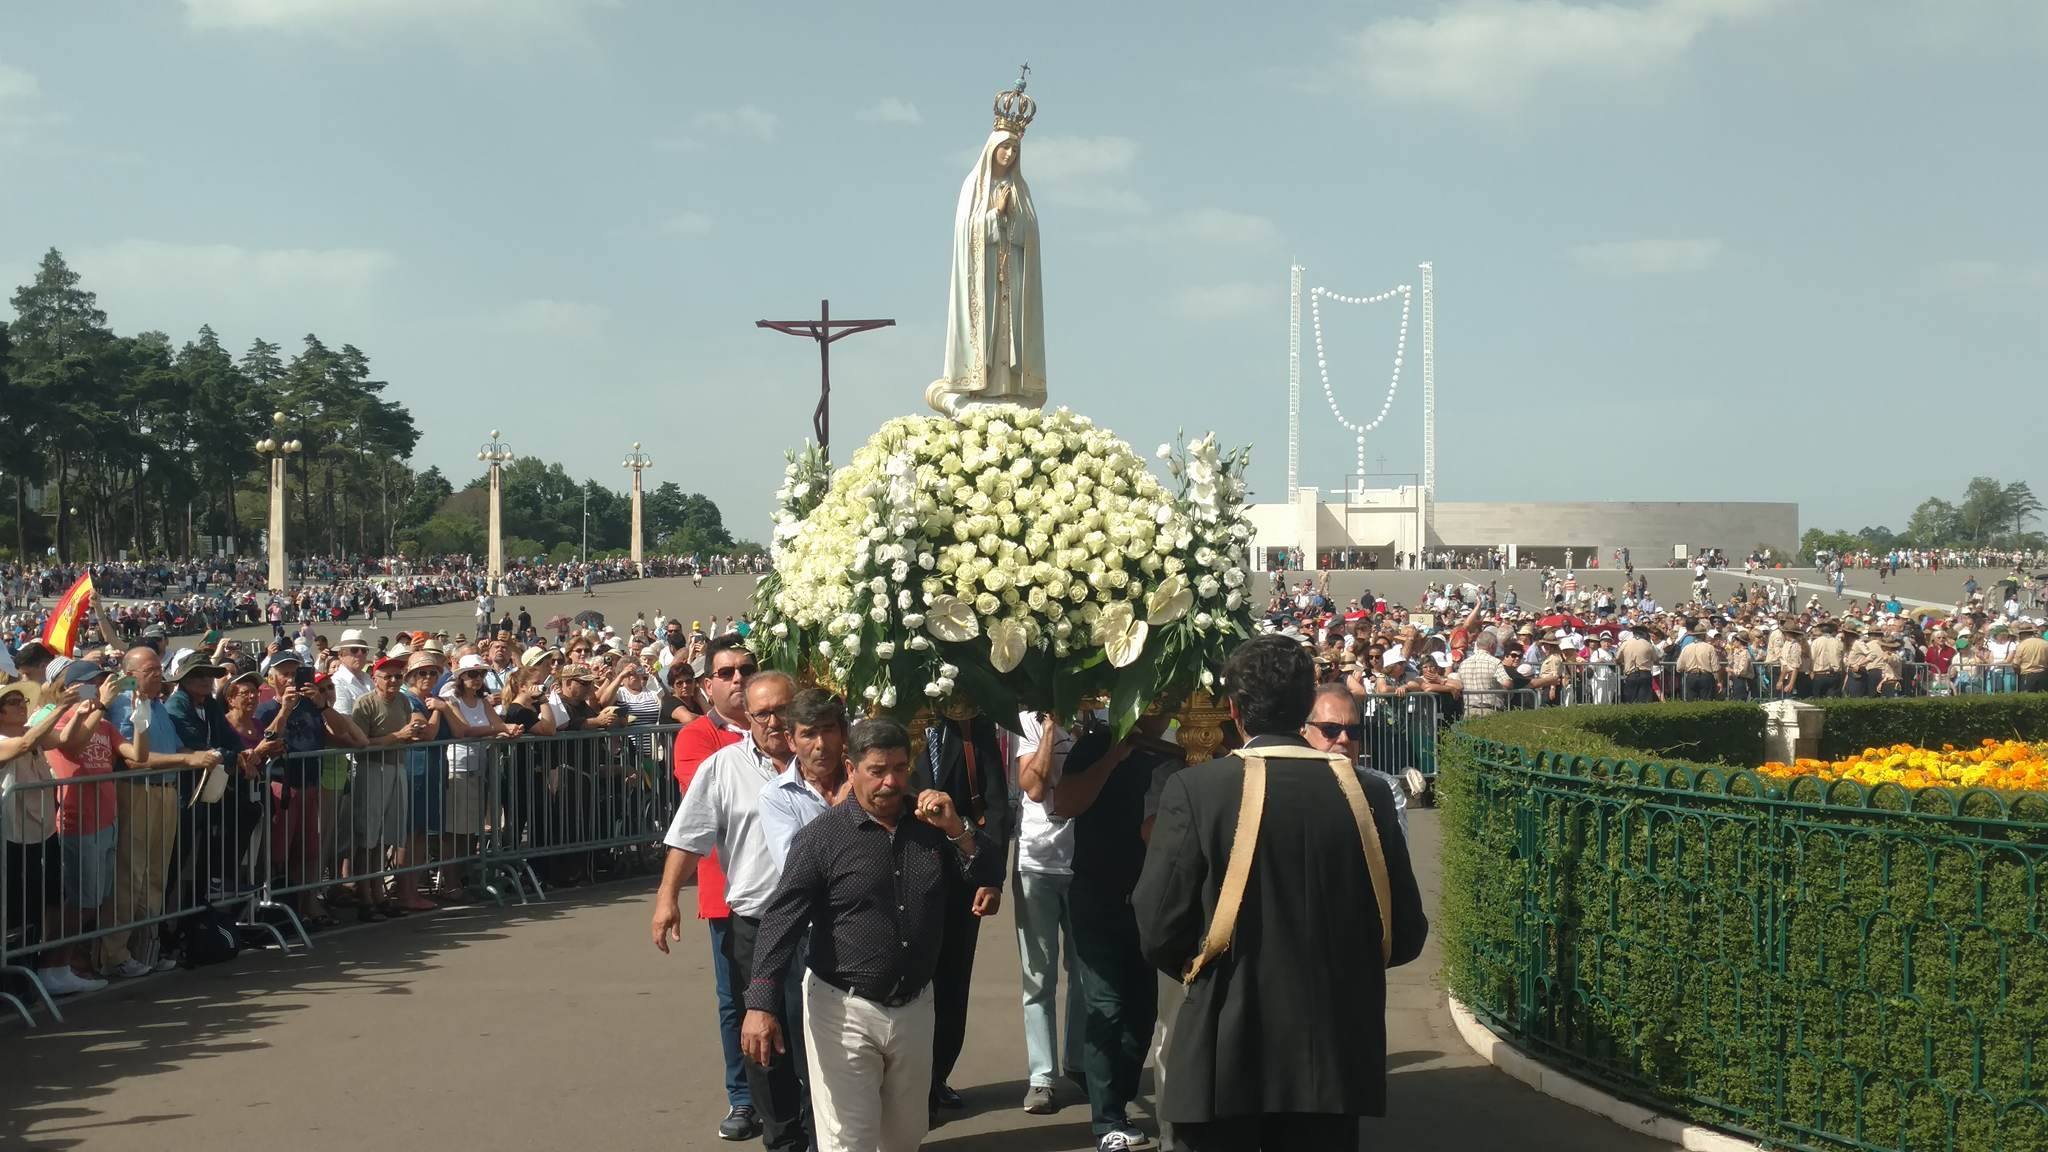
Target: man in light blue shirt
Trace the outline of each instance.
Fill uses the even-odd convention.
[[[161,773],[117,778],[116,785],[119,810],[116,875],[122,879],[114,894],[115,922],[133,924],[151,920],[162,913],[162,899],[179,832],[179,780],[184,771],[217,767],[222,757],[213,749],[185,752],[162,698],[165,683],[160,659],[154,648],[140,644],[126,652],[122,673],[134,683],[109,706],[107,718],[128,742],[134,742],[139,717],[150,738],[146,762],[123,765],[123,769],[168,769]],[[153,929],[143,956],[131,954],[130,945],[143,943],[134,931],[116,931],[100,941],[97,959],[99,970],[127,979],[175,967],[175,961],[156,950]]]
[[[786,713],[794,755],[788,767],[762,789],[757,815],[777,870],[785,864],[792,839],[803,826],[829,810],[843,795],[846,776],[844,749],[848,728],[844,705],[838,698],[821,689],[807,689],[795,695]]]

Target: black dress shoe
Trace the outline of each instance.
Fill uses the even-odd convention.
[[[935,1109],[942,1108],[950,1110],[962,1110],[965,1106],[964,1098],[957,1092],[944,1083],[935,1087],[931,1094],[931,1106]]]

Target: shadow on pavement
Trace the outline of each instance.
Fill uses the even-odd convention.
[[[190,1062],[270,1047],[263,1034],[304,1007],[292,1001],[372,987],[380,995],[410,996],[409,980],[440,954],[503,938],[506,924],[558,918],[581,908],[645,899],[651,878],[630,877],[585,888],[551,891],[548,901],[504,907],[459,907],[366,929],[345,929],[316,935],[312,952],[245,952],[233,962],[115,985],[106,992],[64,1004],[65,1022],[29,1029],[18,1024],[0,1028],[0,1149],[59,1150],[91,1146],[94,1130],[182,1119],[220,1110],[221,1100],[192,1101],[192,1108],[102,1122],[93,1102],[122,1082],[166,1072]]]

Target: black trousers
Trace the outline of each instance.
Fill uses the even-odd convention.
[[[1091,1127],[1097,1136],[1127,1122],[1127,1105],[1137,1096],[1143,1062],[1149,1048],[1157,1013],[1157,973],[1141,955],[1134,913],[1122,889],[1099,884],[1078,874],[1070,887],[1069,907],[1083,1000],[1083,1071],[1091,1113]]]
[[[1845,670],[1842,678],[1843,696],[1851,698],[1861,698],[1874,695],[1874,689],[1879,677],[1868,675],[1864,670]]]
[[[957,892],[949,890],[943,938],[933,982],[934,1016],[932,1087],[934,1092],[948,1081],[964,1045],[974,960],[978,941],[980,918],[973,915],[972,906],[975,888],[969,887]]]
[[[2018,690],[2024,692],[2048,692],[2048,672],[2035,672],[2022,675],[2018,679]]]
[[[1648,672],[1634,672],[1623,675],[1621,686],[1620,702],[1626,704],[1649,703],[1655,700],[1652,674]]]
[[[762,1126],[762,1144],[767,1149],[805,1149],[813,1143],[803,1127],[807,1110],[795,1069],[795,1059],[802,1049],[790,1040],[790,1021],[798,1019],[786,1010],[777,1014],[784,1031],[787,1050],[765,1068],[750,1060],[742,1059],[755,1113]],[[730,917],[724,956],[735,995],[742,995],[752,984],[754,952],[760,921],[735,914]]]
[[[1718,679],[1713,673],[1689,672],[1683,676],[1682,685],[1684,699],[1690,701],[1709,701],[1719,699],[1721,695]]]
[[[1810,673],[1810,693],[1815,698],[1835,698],[1843,695],[1844,675],[1843,671],[1823,672]]]
[[[1174,1122],[1175,1145],[1186,1152],[1295,1152],[1299,1150],[1340,1150],[1357,1148],[1360,1134],[1357,1116],[1303,1113],[1284,1113],[1228,1118],[1199,1123]]]

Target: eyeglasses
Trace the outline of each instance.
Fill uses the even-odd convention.
[[[1342,724],[1334,722],[1319,722],[1311,721],[1308,726],[1317,730],[1326,740],[1335,741],[1342,737],[1348,737],[1354,742],[1362,741],[1364,730],[1363,724]]]
[[[758,666],[754,664],[737,665],[716,669],[712,672],[714,678],[725,680],[736,679],[744,679],[753,675],[758,671]]]

